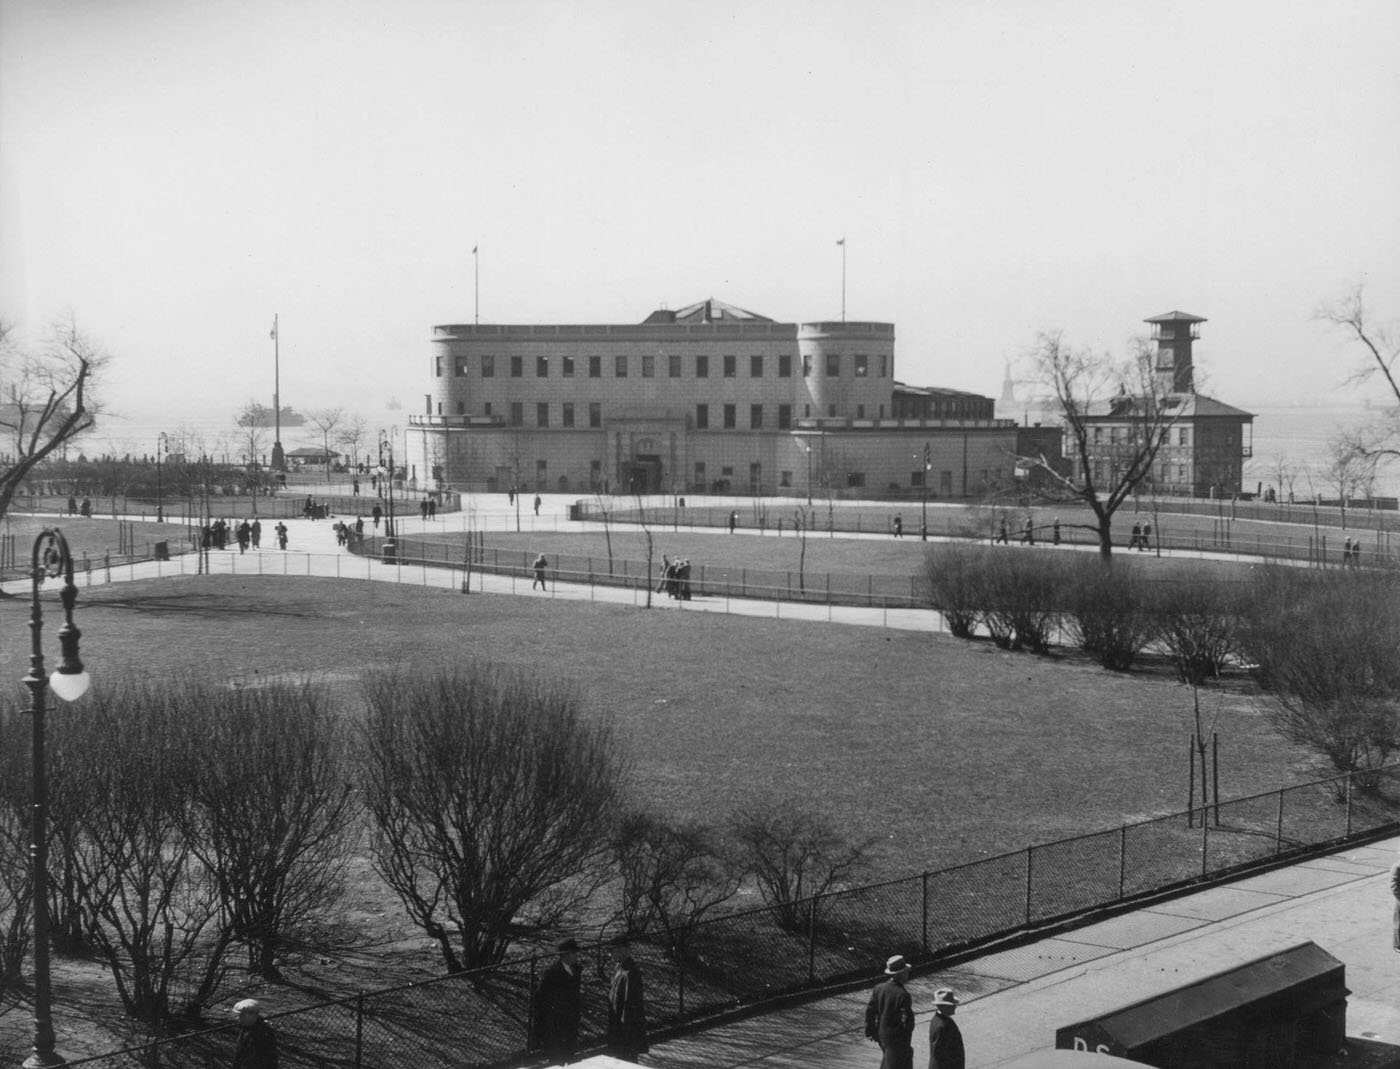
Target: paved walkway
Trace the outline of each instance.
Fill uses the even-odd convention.
[[[927,1064],[926,1030],[935,988],[952,986],[964,1001],[958,1013],[972,1069],[991,1069],[1032,1051],[1054,1047],[1056,1029],[1153,996],[1311,939],[1345,964],[1349,989],[1347,1034],[1400,1045],[1400,957],[1391,947],[1391,901],[1387,872],[1400,846],[1397,838],[1301,863],[1153,905],[1014,949],[991,953],[948,970],[918,975],[909,984],[917,1016],[915,1066]],[[857,991],[775,1011],[655,1046],[645,1062],[668,1069],[724,1069],[742,1066],[791,1069],[871,1069],[879,1063],[878,1051],[862,1036],[866,991]]]

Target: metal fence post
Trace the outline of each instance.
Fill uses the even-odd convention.
[[[929,875],[928,871],[923,871],[921,880],[922,888],[922,904],[921,908],[922,928],[922,940],[921,945],[924,953],[928,955],[929,949],[928,922],[928,881]]]
[[[1347,837],[1351,836],[1353,829],[1353,808],[1352,804],[1353,786],[1353,776],[1351,770],[1346,773],[1346,833]]]
[[[1026,849],[1026,860],[1025,875],[1026,879],[1025,898],[1025,924],[1030,925],[1032,914],[1033,847],[1029,845]]]
[[[1127,833],[1127,825],[1123,823],[1120,827],[1118,893],[1118,899],[1121,900],[1124,896],[1126,873]]]
[[[356,1002],[355,1036],[354,1049],[354,1069],[362,1069],[364,1009],[365,994],[362,989],[357,995]]]
[[[809,983],[815,981],[815,934],[817,903],[817,896],[813,896],[809,901],[808,935]]]
[[[1208,838],[1209,824],[1207,808],[1203,801],[1201,819],[1202,839],[1201,844],[1202,860],[1201,873],[1203,877],[1207,875],[1208,871]]]

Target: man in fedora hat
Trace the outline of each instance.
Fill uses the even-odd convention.
[[[647,1052],[645,1005],[642,974],[631,954],[628,938],[620,933],[609,942],[609,950],[615,967],[609,986],[607,1035],[607,1053],[621,1061],[637,1062],[639,1054]]]
[[[896,955],[888,959],[884,974],[886,979],[874,988],[866,1012],[865,1036],[879,1044],[882,1051],[881,1069],[913,1069],[912,1037],[915,1023],[911,997],[905,986],[911,969],[903,955]]]
[[[929,1069],[965,1069],[965,1055],[963,1041],[959,1027],[953,1019],[959,1000],[951,989],[942,988],[936,991],[934,1000],[935,1014],[931,1020],[929,1032],[930,1046],[930,1056]]]
[[[561,1064],[570,1060],[577,1050],[581,1005],[581,974],[577,941],[571,937],[557,943],[557,958],[544,972],[532,1001],[532,1035],[531,1048],[542,1052],[552,1062]]]

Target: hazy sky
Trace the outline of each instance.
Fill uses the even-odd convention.
[[[1400,314],[1400,1],[1158,2],[847,0],[712,2],[176,2],[109,0],[0,0],[0,313],[32,331],[67,310],[114,354],[107,393],[117,411],[139,422],[218,416],[272,393],[271,318],[281,313],[282,400],[301,409],[343,404],[383,423],[390,396],[415,412],[426,389],[432,325],[473,319],[473,244],[479,244],[482,322],[640,322],[651,310],[713,296],[787,322],[840,316],[842,234],[848,239],[847,318],[894,321],[899,379],[998,393],[1004,366],[1046,329],[1063,327],[1072,341],[1122,352],[1144,318],[1176,308],[1207,317],[1197,355],[1211,394],[1244,405],[1331,396],[1357,358],[1311,318],[1317,304],[1364,279],[1378,316]]]

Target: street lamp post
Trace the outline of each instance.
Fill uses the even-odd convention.
[[[809,443],[804,446],[807,457],[807,503],[810,507],[812,503],[812,483],[811,448]]]
[[[928,533],[927,520],[927,494],[929,474],[931,469],[930,456],[930,444],[926,442],[922,450],[923,470],[923,476],[921,480],[922,502],[921,538],[926,542]]]
[[[156,459],[157,491],[157,522],[163,522],[162,458],[162,452],[168,453],[168,436],[166,432],[160,432],[158,438]]]
[[[45,752],[46,691],[51,688],[64,701],[76,700],[86,691],[90,681],[79,657],[80,630],[73,623],[73,611],[77,596],[72,559],[66,540],[57,528],[45,528],[34,541],[32,553],[31,657],[29,673],[22,681],[31,693],[32,735],[32,841],[30,846],[33,926],[34,990],[34,1029],[33,1054],[23,1064],[26,1069],[43,1069],[64,1064],[64,1059],[56,1053],[51,1011],[49,914],[48,910],[48,837],[47,826],[48,792]],[[39,590],[44,579],[61,577],[65,582],[60,595],[66,619],[58,634],[62,659],[52,679],[45,672],[40,636],[43,624]]]

